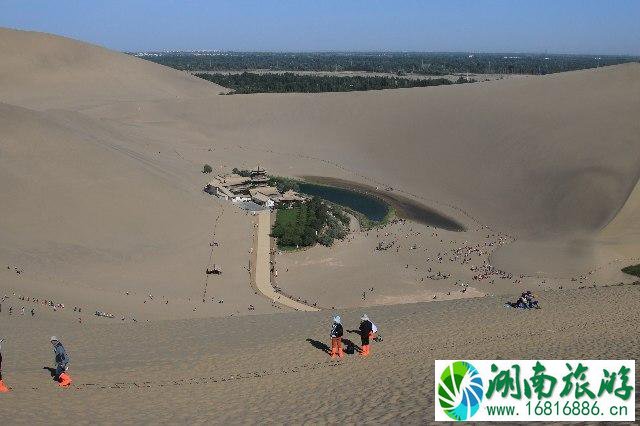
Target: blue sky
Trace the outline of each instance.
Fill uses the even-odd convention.
[[[0,0],[0,26],[60,34],[120,50],[206,49],[276,51],[354,50],[512,52],[585,53],[640,55],[640,0],[445,0],[431,1],[405,0],[389,1],[367,0],[233,0],[225,1],[183,0]]]

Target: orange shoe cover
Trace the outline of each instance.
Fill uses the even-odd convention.
[[[8,387],[6,386],[2,380],[0,380],[0,393],[6,393],[10,391]]]
[[[60,376],[59,386],[62,387],[68,387],[72,384],[72,380],[68,373],[62,373]]]
[[[331,347],[330,352],[329,352],[332,359],[336,357],[338,352],[337,348],[332,340],[331,345]]]

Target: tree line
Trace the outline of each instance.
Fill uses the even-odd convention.
[[[308,93],[361,91],[435,86],[465,83],[476,81],[461,76],[454,81],[447,78],[434,78],[412,79],[398,77],[378,76],[337,76],[303,75],[291,73],[269,73],[261,74],[245,72],[237,74],[219,74],[199,73],[195,75],[232,90],[231,94],[272,93]]]
[[[181,70],[194,71],[237,71],[262,69],[276,71],[355,71],[403,74],[409,73],[435,76],[470,73],[479,74],[546,74],[612,65],[627,62],[639,62],[640,58],[636,56],[600,55],[535,54],[521,53],[498,54],[494,53],[434,53],[412,52],[281,52],[153,52],[151,56],[140,56],[145,59]]]
[[[279,247],[308,247],[319,243],[326,246],[331,246],[335,239],[343,239],[348,234],[349,218],[338,206],[328,204],[315,197],[304,203],[298,203],[289,208],[278,209],[275,223],[272,230],[272,234],[277,240]]]

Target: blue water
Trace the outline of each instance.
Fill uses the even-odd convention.
[[[300,192],[308,195],[315,196],[326,200],[349,208],[362,214],[372,221],[379,222],[383,220],[389,211],[388,205],[376,197],[350,190],[335,187],[305,183],[299,183]]]

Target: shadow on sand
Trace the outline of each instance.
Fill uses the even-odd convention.
[[[361,351],[361,348],[356,345],[352,340],[344,338],[342,338],[342,343],[345,347],[345,352],[348,354],[354,354]]]
[[[349,354],[353,354],[361,351],[360,347],[355,344],[351,339],[342,338],[342,344],[344,345],[344,349],[345,353]],[[326,344],[322,342],[309,338],[305,340],[310,343],[313,347],[326,353],[329,354],[331,353],[330,347]]]
[[[43,370],[48,370],[53,380],[56,381],[56,368],[53,368],[45,366],[44,365]]]
[[[312,339],[309,338],[305,340],[310,343],[313,347],[326,353],[330,353],[330,347],[326,344],[322,342]]]

